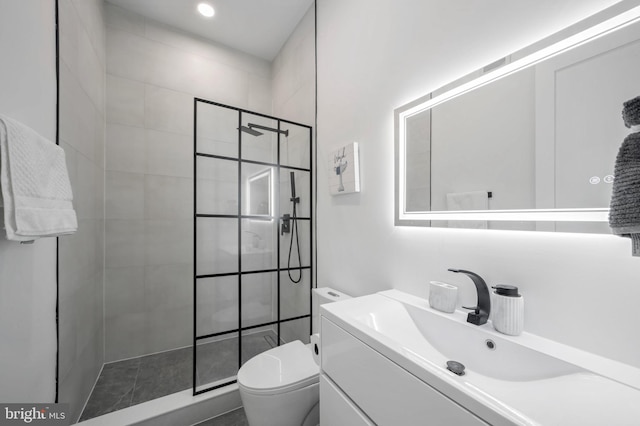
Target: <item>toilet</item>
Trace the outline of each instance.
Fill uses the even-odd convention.
[[[237,381],[246,416],[250,426],[316,426],[319,422],[319,347],[316,354],[317,338],[312,336],[313,343],[305,344],[298,340],[274,348],[257,355],[245,363],[238,372]],[[317,333],[319,326],[319,306],[351,297],[327,287],[312,289],[312,302],[313,332]]]

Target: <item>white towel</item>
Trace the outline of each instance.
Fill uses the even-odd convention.
[[[64,150],[26,126],[10,118],[0,116],[0,205],[4,205],[4,224],[8,239],[15,241],[32,241],[39,238],[71,234],[77,230],[77,219],[72,203],[73,197],[66,164]]]
[[[449,211],[489,210],[488,199],[488,191],[473,191],[471,192],[449,193],[446,194],[446,203],[448,212]],[[487,221],[475,220],[464,220],[460,221],[449,221],[449,227],[454,228],[488,229],[488,225]]]

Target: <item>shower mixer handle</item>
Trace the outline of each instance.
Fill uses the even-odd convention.
[[[283,235],[290,232],[290,226],[291,216],[288,214],[284,214],[282,220],[281,231],[281,235]]]

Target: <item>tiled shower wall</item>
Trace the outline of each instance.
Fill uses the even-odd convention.
[[[315,8],[313,4],[309,9],[272,63],[273,87],[273,115],[314,127],[313,139],[315,147]],[[308,156],[314,151],[313,147],[309,150],[306,143],[300,143],[309,139],[307,132],[292,132],[285,143],[281,147],[281,160],[285,164],[295,158],[304,159],[301,163],[306,164],[311,160]],[[288,341],[305,338],[309,333],[308,323],[304,321],[294,321],[281,326],[281,340]],[[282,312],[295,311],[309,301],[303,300],[309,296],[302,292],[291,293],[281,300]],[[289,177],[283,176],[280,187],[282,213],[291,213],[291,204],[288,200],[289,192]],[[299,190],[304,188],[304,194],[308,193],[306,189],[309,185],[308,179],[303,173],[296,173],[296,186]],[[309,234],[303,221],[300,226],[302,239],[307,240]],[[311,196],[312,200],[308,205],[313,207],[315,197]],[[303,216],[309,216],[310,212],[299,212]],[[314,173],[311,179],[316,179]]]
[[[192,341],[193,301],[193,100],[195,96],[267,114],[271,114],[271,70],[269,62],[205,41],[106,3],[107,47],[106,217],[105,294],[105,362],[113,361],[190,345]]]
[[[271,71],[273,76],[273,108],[272,115],[311,126],[315,126],[315,9],[312,5],[301,20],[272,63]]]
[[[76,421],[100,371],[104,360],[103,295],[104,271],[104,166],[105,132],[105,41],[103,1],[99,0],[59,0],[60,54],[60,144],[64,148],[74,195],[74,205],[78,218],[78,233],[59,238],[59,401],[70,404],[70,418]]]

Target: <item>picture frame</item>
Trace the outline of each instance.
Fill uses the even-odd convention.
[[[359,146],[357,142],[353,142],[331,152],[328,159],[329,177],[329,190],[331,195],[340,195],[360,192],[359,159]]]

